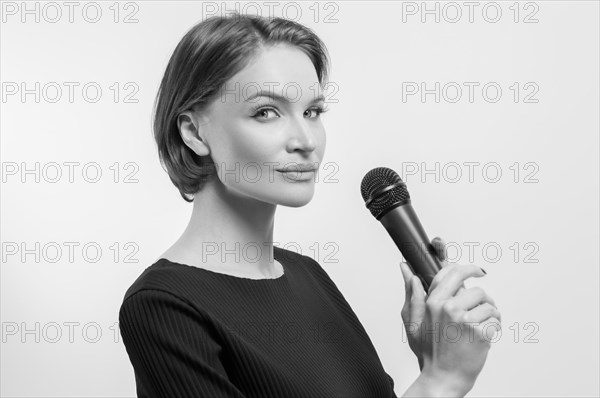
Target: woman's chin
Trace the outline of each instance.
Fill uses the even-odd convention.
[[[280,201],[279,204],[283,206],[296,208],[304,206],[310,202],[312,198],[312,194],[311,197],[308,198],[304,200],[301,198],[296,197],[291,200],[287,201]]]
[[[276,203],[283,206],[290,207],[300,207],[304,206],[309,203],[312,199],[315,191],[314,187],[314,183],[310,182],[305,184],[281,189],[277,194],[277,198],[273,198]]]

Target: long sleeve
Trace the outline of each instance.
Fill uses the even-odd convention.
[[[121,335],[135,373],[137,391],[138,397],[217,397],[244,398],[243,394],[229,379],[220,358],[221,346],[211,335],[210,329],[196,309],[178,297],[170,293],[158,290],[141,290],[129,297],[123,302],[119,314],[119,324]]]
[[[328,274],[317,261],[310,257],[302,255],[310,263],[314,265],[314,269],[322,282],[324,282],[324,286],[327,286],[332,294],[346,311],[350,319],[352,319],[364,335],[365,340],[369,342],[374,352],[376,352],[375,348],[367,334],[367,333],[358,317],[335,283]],[[394,391],[394,380],[390,375],[386,373],[388,379],[391,386],[392,394],[393,394],[392,398],[397,398],[397,397]]]
[[[395,393],[394,390],[394,381],[392,377],[388,374],[386,373],[387,376],[390,382],[392,390],[393,395],[392,398],[398,398]]]

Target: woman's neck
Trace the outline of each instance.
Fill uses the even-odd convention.
[[[192,214],[188,225],[176,244],[180,249],[200,263],[221,266],[230,271],[259,275],[273,275],[279,272],[273,257],[273,240],[274,218],[277,205],[266,203],[247,196],[240,195],[223,185],[216,175],[195,195]]]

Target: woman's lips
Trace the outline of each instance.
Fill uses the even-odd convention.
[[[277,171],[287,178],[298,181],[304,181],[312,179],[314,176],[316,169],[301,171],[294,170],[290,170],[286,171],[278,170]]]
[[[310,163],[306,164],[300,164],[290,165],[285,167],[281,169],[275,169],[276,171],[285,172],[292,172],[299,171],[297,172],[308,171],[314,171],[318,169],[316,162],[312,164]]]

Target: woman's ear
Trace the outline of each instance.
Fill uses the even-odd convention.
[[[204,137],[206,132],[203,127],[207,125],[200,117],[197,113],[190,111],[185,111],[180,114],[177,119],[177,123],[180,135],[186,146],[187,146],[199,156],[204,156],[209,155],[210,150]]]

